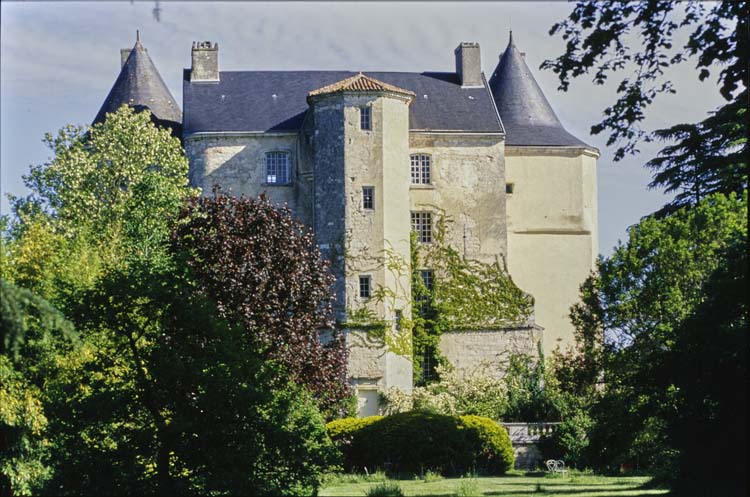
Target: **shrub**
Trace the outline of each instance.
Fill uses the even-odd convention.
[[[369,416],[371,417],[357,418],[352,417],[348,418],[336,419],[326,424],[327,431],[331,439],[336,442],[343,440],[349,439],[353,433],[383,418],[383,416]]]
[[[513,467],[514,461],[514,455],[510,439],[506,429],[491,419],[478,416],[469,415],[460,417],[461,429],[469,432],[470,436],[466,438],[469,445],[469,452],[475,457],[471,465],[477,470],[489,474],[503,474]]]
[[[487,364],[482,364],[470,373],[458,372],[449,365],[436,367],[440,380],[422,387],[416,387],[410,395],[394,388],[387,392],[384,396],[385,411],[389,414],[418,410],[431,411],[450,416],[465,415],[475,415],[488,417],[499,421],[503,416],[507,408],[507,395],[504,381],[494,378]]]
[[[449,474],[461,474],[471,469],[476,469],[489,474],[504,474],[513,464],[513,453],[507,433],[501,426],[489,419],[476,416],[453,417],[425,411],[413,411],[384,417],[374,417],[357,420],[340,420],[329,423],[329,434],[338,444],[344,456],[344,466],[348,469],[367,467],[371,468],[384,467],[395,472],[407,472],[418,474],[431,470]]]
[[[447,471],[452,473],[459,472],[465,465],[466,456],[457,418],[424,411],[414,411],[388,416],[363,428],[355,433],[352,442],[352,464],[357,467],[383,467],[389,462],[391,471],[418,473],[429,469]]]
[[[383,418],[382,416],[369,416],[371,417],[357,418],[352,417],[334,420],[326,424],[326,428],[329,436],[336,445],[343,461],[344,470],[351,471],[353,468],[351,464],[353,458],[351,453],[352,441],[354,434],[363,428]]]
[[[402,497],[404,494],[401,488],[398,484],[390,482],[382,482],[367,490],[366,495],[368,497]]]

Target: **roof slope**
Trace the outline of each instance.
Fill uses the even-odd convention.
[[[360,72],[356,75],[312,91],[308,93],[308,97],[341,92],[387,92],[398,93],[406,95],[415,96],[414,92],[397,87],[367,76]]]
[[[221,71],[219,83],[190,83],[188,69],[183,79],[184,136],[200,132],[265,132],[296,131],[301,128],[305,114],[308,109],[307,96],[310,92],[358,75],[350,71]],[[366,72],[367,76],[387,85],[412,92],[416,95],[409,108],[411,130],[456,131],[483,133],[502,133],[502,128],[487,88],[462,88],[455,73]]]
[[[548,146],[589,146],[565,130],[525,62],[524,58],[515,45],[511,34],[509,43],[492,76],[489,84],[501,119],[506,130],[506,145]]]
[[[156,120],[179,127],[182,122],[182,114],[178,105],[160,75],[144,47],[138,39],[113,86],[94,120],[94,123],[105,121],[106,113],[115,111],[124,104],[141,109],[148,108]]]

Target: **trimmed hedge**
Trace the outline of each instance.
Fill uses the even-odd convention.
[[[355,434],[365,427],[383,419],[383,416],[372,416],[361,418],[346,418],[334,420],[326,424],[328,434],[339,450],[343,467],[347,472],[353,469],[351,462],[354,458],[352,452],[352,442]]]
[[[514,460],[511,444],[506,430],[491,419],[477,416],[452,417],[431,412],[413,411],[383,417],[375,416],[368,418],[348,418],[328,423],[329,434],[342,452],[345,469],[361,471],[365,466],[370,470],[381,468],[396,472],[421,473],[428,470],[439,471],[444,474],[460,475],[472,470],[486,474],[501,475],[513,466]]]
[[[467,439],[471,445],[470,452],[476,456],[472,465],[479,472],[490,474],[504,474],[514,466],[514,454],[512,446],[507,430],[502,426],[490,418],[472,415],[460,416],[461,428],[471,433]]]

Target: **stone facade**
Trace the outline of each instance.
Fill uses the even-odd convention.
[[[537,347],[542,341],[544,331],[541,327],[531,324],[525,324],[501,329],[489,330],[464,330],[444,333],[440,338],[439,349],[442,355],[460,372],[470,373],[478,367],[483,367],[492,377],[501,378],[504,373],[504,367],[510,354],[520,354],[533,355],[537,354]]]
[[[360,415],[378,413],[378,393],[395,387],[410,392],[412,385],[412,357],[379,340],[349,321],[356,312],[367,308],[384,323],[391,340],[407,345],[412,337],[401,336],[399,318],[410,318],[411,267],[395,270],[383,264],[385,258],[410,262],[411,212],[427,211],[451,220],[446,241],[468,259],[505,263],[516,284],[535,298],[536,319],[504,329],[452,332],[442,335],[439,351],[461,371],[489,363],[498,377],[503,373],[499,363],[510,352],[536,353],[540,341],[546,352],[571,342],[572,332],[566,313],[577,298],[578,287],[593,267],[597,252],[596,151],[587,146],[532,146],[509,144],[479,62],[479,45],[464,42],[456,50],[456,75],[433,77],[460,89],[445,88],[416,73],[412,78],[420,91],[412,92],[359,74],[307,93],[307,108],[296,129],[282,129],[284,123],[297,118],[292,111],[282,124],[262,131],[238,131],[234,128],[266,125],[227,120],[226,130],[215,130],[212,122],[198,123],[202,116],[186,105],[186,132],[183,137],[190,164],[190,181],[208,195],[216,185],[225,193],[252,196],[264,194],[275,204],[287,206],[296,218],[313,229],[323,254],[330,260],[334,278],[336,320],[348,327],[349,376],[360,400]],[[219,72],[216,45],[201,43],[193,46],[193,70],[186,71],[185,92],[189,100],[209,113],[226,104],[229,115],[237,110],[231,98],[242,98],[255,88],[225,86],[242,77],[263,83],[265,75]],[[266,153],[283,152],[289,157],[290,182],[282,184],[266,182]],[[461,121],[462,112],[473,112],[482,97],[492,116],[476,129],[445,129],[445,120]],[[458,111],[435,117],[438,108],[427,109],[426,102],[441,92],[461,100]],[[431,179],[425,183],[412,181],[410,163],[413,154],[429,157]],[[391,291],[387,299],[360,297],[360,277],[369,278],[372,289],[386,288]],[[272,114],[283,96],[270,91],[256,103]],[[363,205],[363,189],[373,192],[371,209]],[[415,116],[423,121],[434,118],[436,125],[415,126]],[[303,77],[324,79],[328,76],[298,74]],[[369,126],[363,126],[363,112],[368,113]],[[219,112],[212,119],[224,119]]]

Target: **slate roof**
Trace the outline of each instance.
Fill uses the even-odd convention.
[[[310,92],[358,75],[355,71],[221,71],[219,83],[190,82],[188,69],[183,76],[184,136],[199,132],[236,132],[299,131],[309,106],[306,99]],[[415,97],[410,106],[410,130],[455,131],[491,133],[503,133],[488,87],[462,89],[456,73],[425,72],[421,73],[391,72],[366,72],[366,76],[382,82],[414,93]]]
[[[506,144],[522,146],[582,146],[593,148],[571,134],[563,127],[513,41],[512,32],[508,46],[502,55],[489,83],[500,117],[506,130]]]
[[[175,129],[180,129],[182,121],[182,114],[178,105],[163,80],[146,50],[138,38],[126,62],[122,67],[119,75],[95,118],[94,123],[103,122],[108,112],[114,112],[124,104],[140,109],[148,108],[151,112],[154,119]]]
[[[367,76],[360,72],[360,73],[354,76],[309,92],[307,97],[312,97],[320,95],[342,92],[387,92],[398,93],[414,97],[415,93],[383,82]]]

